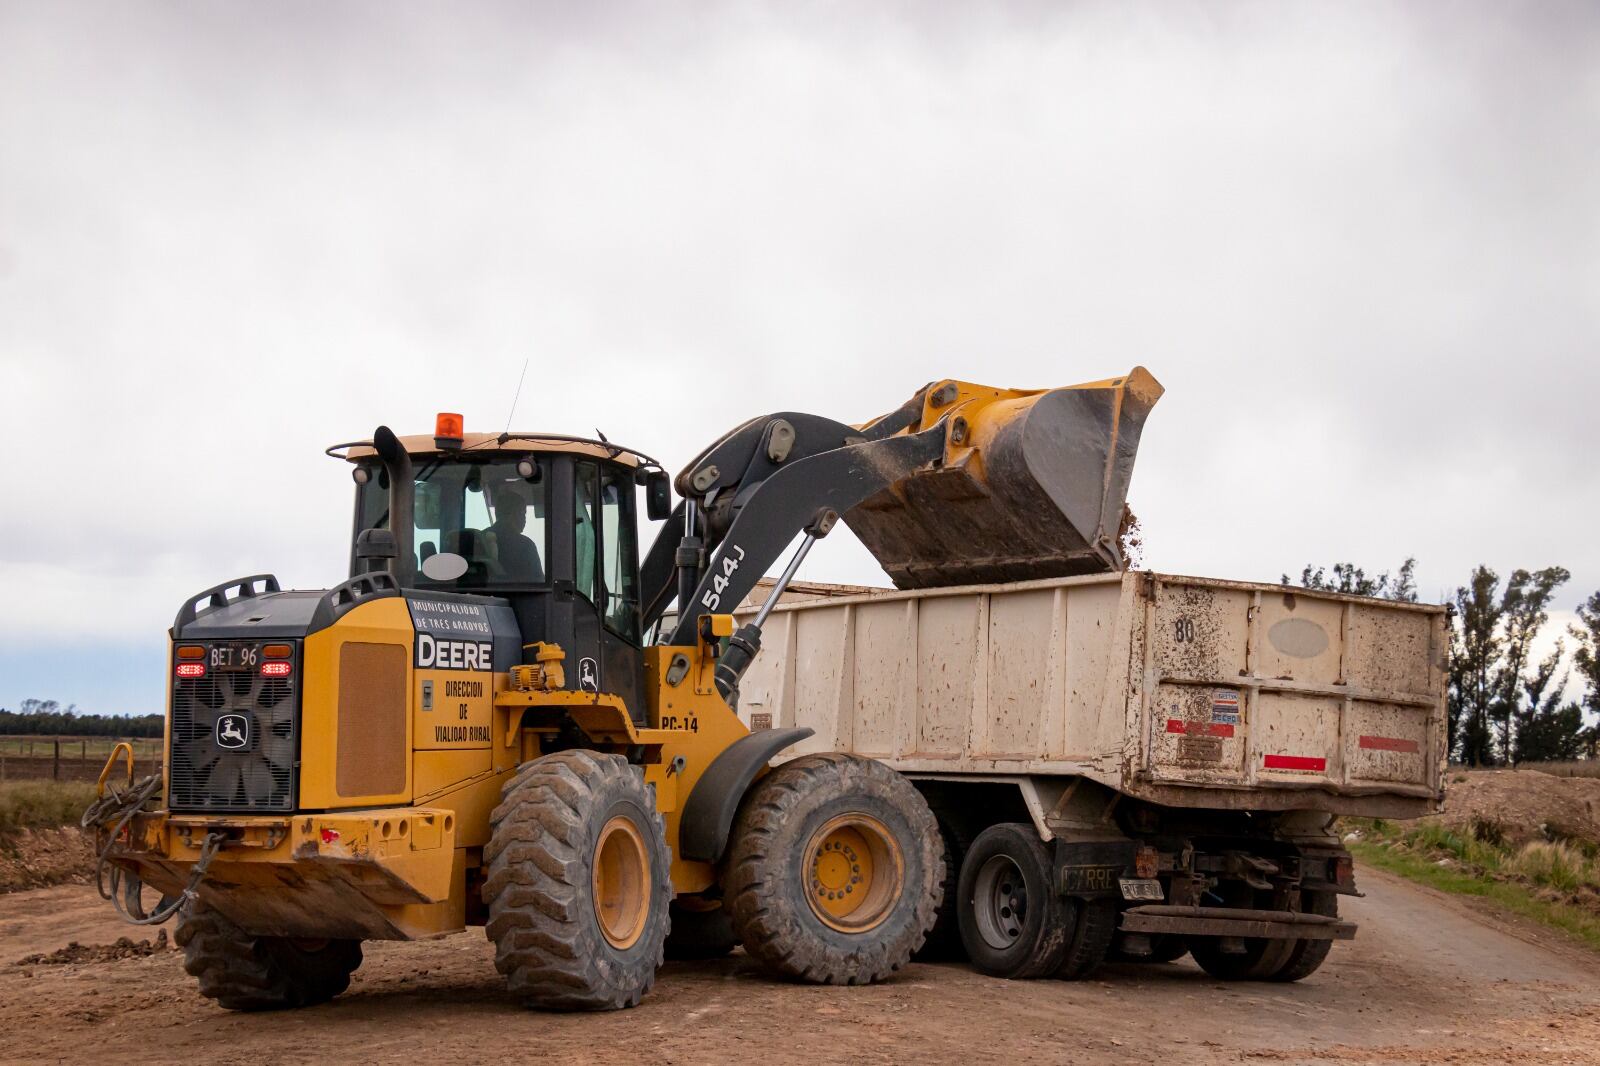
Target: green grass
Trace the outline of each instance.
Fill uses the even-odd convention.
[[[1600,907],[1595,906],[1593,893],[1600,888],[1600,863],[1591,844],[1558,841],[1534,841],[1515,849],[1504,843],[1499,827],[1489,822],[1463,830],[1430,823],[1402,830],[1380,820],[1353,824],[1363,832],[1363,839],[1349,844],[1358,860],[1445,892],[1484,899],[1504,909],[1566,933],[1595,950],[1600,950]]]
[[[75,782],[23,781],[0,783],[0,836],[24,828],[51,828],[66,825],[77,825],[84,810],[95,798],[96,787],[93,783]]]

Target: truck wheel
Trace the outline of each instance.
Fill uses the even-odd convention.
[[[665,958],[669,960],[701,960],[725,957],[737,946],[738,940],[733,930],[728,910],[723,905],[705,909],[675,899],[670,909],[671,927],[665,942]]]
[[[1326,959],[1333,945],[1333,941],[1325,939],[1301,939],[1294,942],[1295,946],[1283,967],[1269,976],[1271,980],[1283,982],[1298,981],[1316,971]],[[1302,892],[1302,910],[1306,913],[1338,917],[1337,895],[1331,892]]]
[[[960,871],[958,917],[961,937],[970,960],[979,971],[992,976],[1021,979],[1045,976],[1059,972],[1065,962],[1077,928],[1076,907],[1055,891],[1051,854],[1032,824],[1003,822],[981,832],[968,850]]]
[[[304,1007],[326,1002],[346,990],[352,973],[362,964],[361,943],[355,940],[302,940],[280,937],[256,937],[244,932],[218,912],[198,903],[180,913],[175,939],[184,952],[184,969],[199,980],[200,993],[228,1010],[253,1011]]]
[[[491,838],[483,853],[489,867],[482,894],[490,915],[485,930],[496,947],[496,966],[510,990],[530,1006],[551,1010],[608,1010],[636,1005],[654,983],[669,925],[670,867],[663,822],[640,772],[620,756],[577,749],[554,753],[526,763],[502,789],[502,802],[491,814]]]
[[[1089,976],[1106,960],[1118,921],[1118,910],[1114,902],[1105,900],[1067,900],[1075,917],[1073,936],[1060,966],[1054,975],[1059,979],[1078,980]]]
[[[965,960],[966,955],[961,941],[957,908],[961,864],[971,839],[959,826],[958,820],[947,814],[936,804],[930,804],[944,847],[944,876],[942,882],[942,899],[936,913],[935,923],[923,947],[915,956],[919,961]]]
[[[1242,951],[1224,951],[1225,938],[1216,937],[1193,937],[1188,940],[1191,953],[1198,965],[1208,974],[1222,980],[1264,980],[1287,965],[1297,940],[1242,938]],[[1242,908],[1256,907],[1258,903],[1256,892],[1240,882],[1218,888],[1224,895],[1227,905]]]
[[[1151,934],[1151,951],[1144,955],[1134,955],[1122,950],[1114,948],[1109,957],[1111,961],[1122,963],[1151,964],[1171,963],[1180,959],[1189,952],[1188,944],[1182,936],[1174,934]]]
[[[728,862],[727,889],[733,926],[746,951],[778,975],[813,983],[862,984],[883,980],[907,963],[932,927],[941,895],[942,847],[934,820],[923,797],[904,777],[875,761],[831,752],[797,759],[770,772],[746,795],[737,819]]]

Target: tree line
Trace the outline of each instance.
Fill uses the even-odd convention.
[[[1449,753],[1454,760],[1476,767],[1596,757],[1600,744],[1600,721],[1589,725],[1585,715],[1600,718],[1600,591],[1593,594],[1577,609],[1578,623],[1568,627],[1549,654],[1536,660],[1533,648],[1548,623],[1551,598],[1571,577],[1566,568],[1515,569],[1503,583],[1494,569],[1480,564],[1451,598],[1448,705]],[[1348,562],[1326,567],[1305,566],[1298,583],[1303,587],[1416,602],[1415,558],[1408,558],[1397,572],[1372,575]],[[1578,700],[1567,700],[1564,695],[1575,673],[1583,690]]]
[[[74,704],[63,708],[54,700],[24,699],[18,712],[0,708],[0,735],[106,736],[119,738],[138,737],[160,737],[163,733],[163,716],[159,714],[133,715],[96,715],[80,713]]]

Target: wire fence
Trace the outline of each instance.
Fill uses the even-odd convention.
[[[119,740],[115,737],[97,736],[93,737],[15,735],[0,737],[0,780],[93,780],[97,777]],[[144,772],[161,760],[162,738],[125,738],[133,748],[136,766]]]

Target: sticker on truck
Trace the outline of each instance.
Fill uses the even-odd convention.
[[[1214,724],[1239,725],[1240,703],[1239,691],[1231,689],[1218,689],[1213,693],[1211,719]]]

